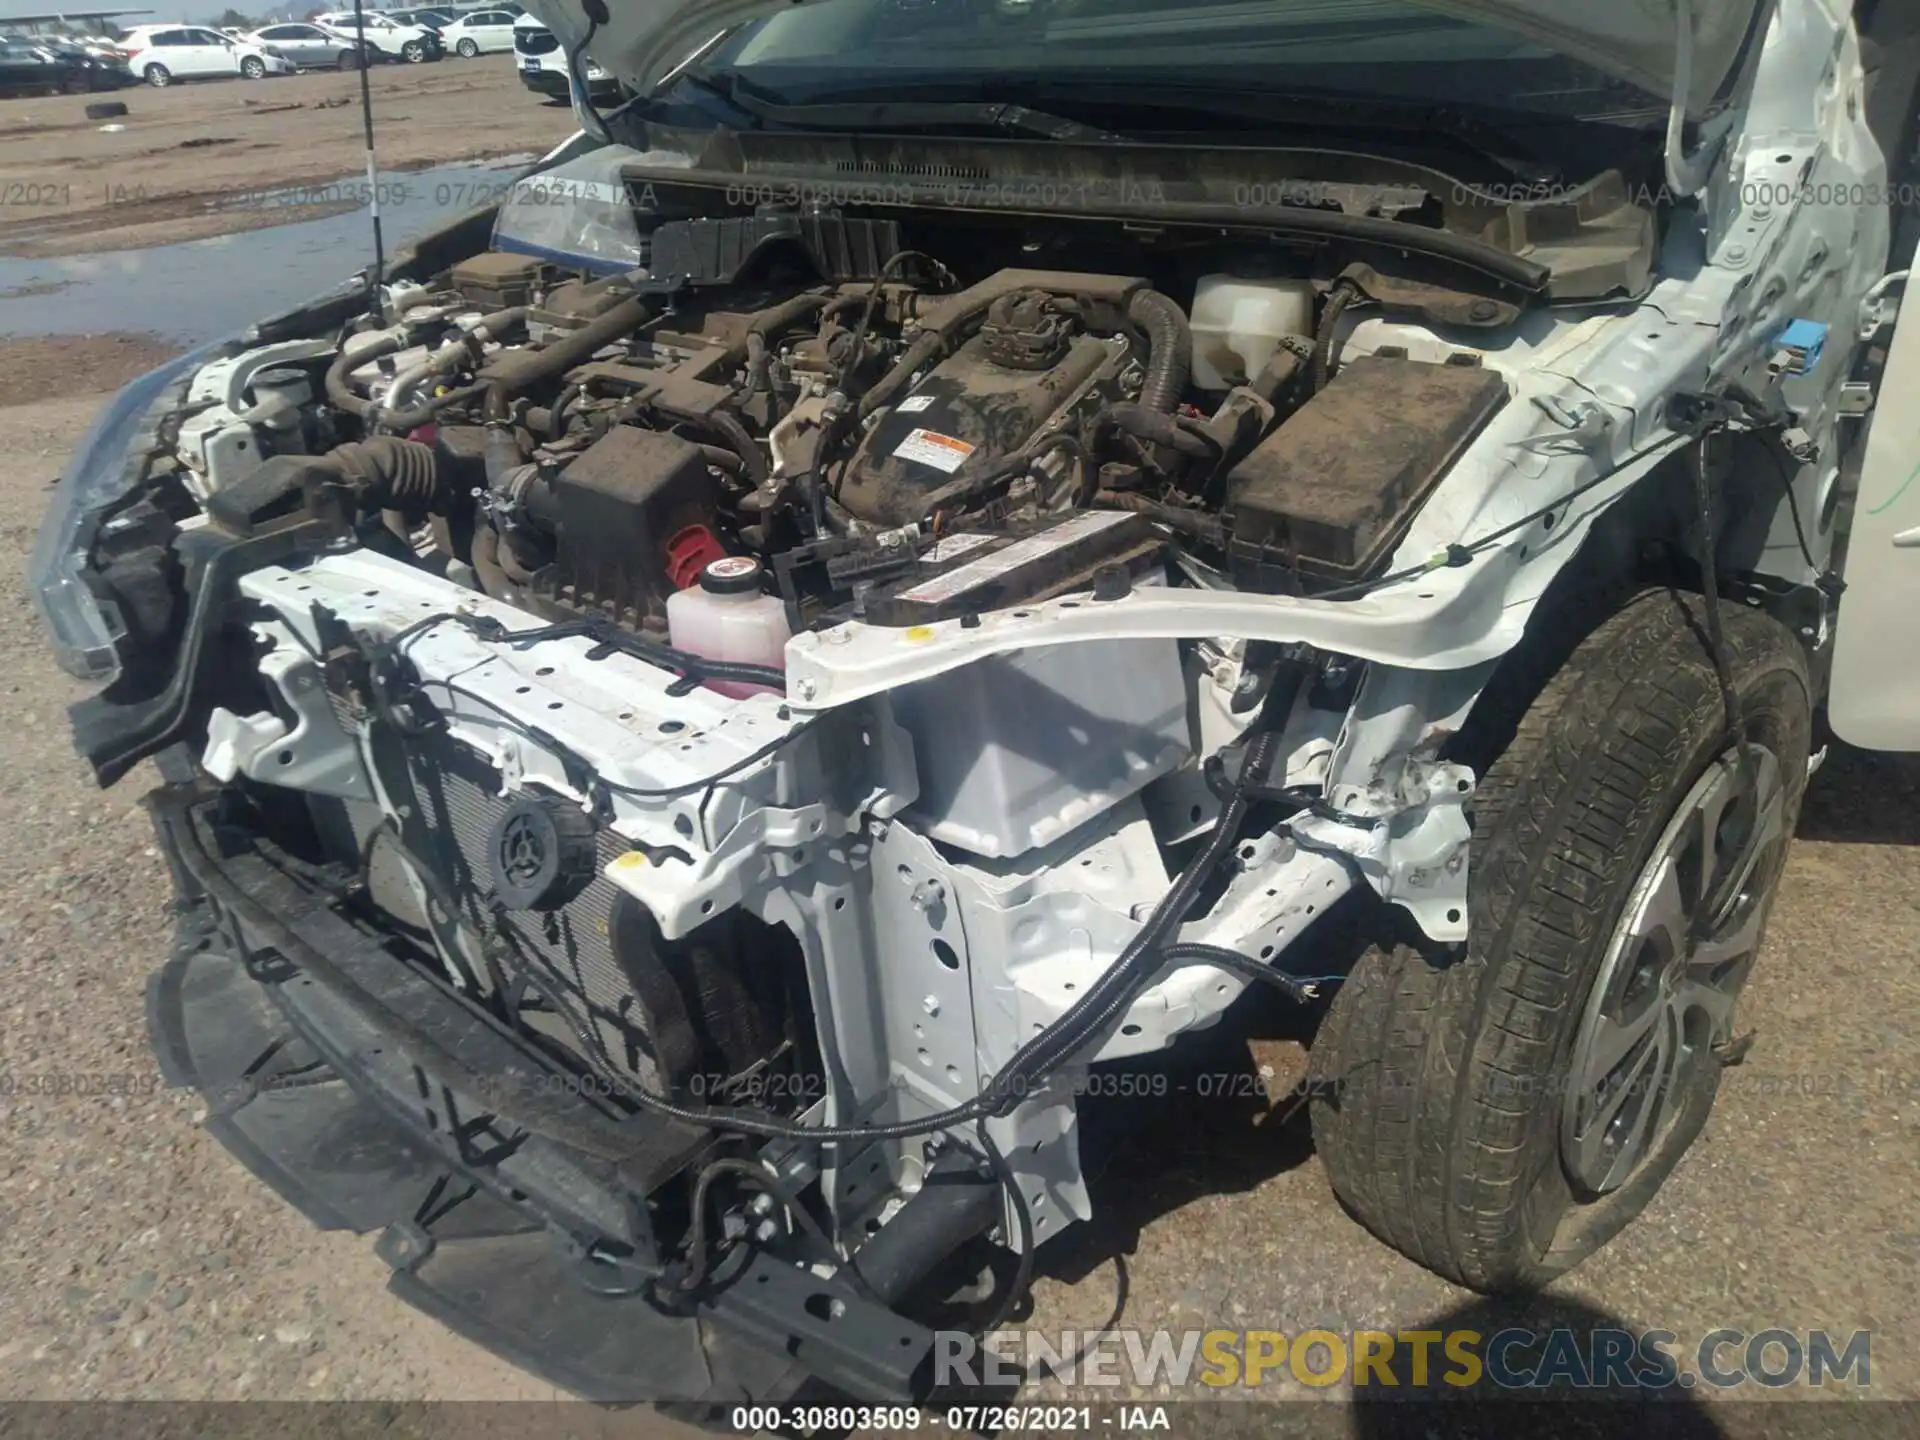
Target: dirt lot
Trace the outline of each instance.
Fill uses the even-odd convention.
[[[0,254],[46,256],[153,245],[263,227],[357,206],[366,168],[357,74],[318,72],[257,82],[228,81],[123,90],[116,96],[0,100]],[[370,71],[381,170],[416,170],[440,163],[545,151],[574,131],[571,112],[525,91],[506,53],[415,67],[389,65]],[[88,99],[123,99],[130,115],[106,123],[85,118]]]

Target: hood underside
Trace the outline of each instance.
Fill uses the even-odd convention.
[[[1617,0],[1604,6],[1592,0],[1408,0],[1424,9],[1501,28],[1609,72],[1659,96],[1672,94],[1680,49],[1675,0]],[[586,54],[643,95],[656,87],[680,62],[723,31],[807,4],[807,0],[590,0],[531,0],[529,7],[570,50],[591,32]],[[1712,108],[1744,52],[1748,39],[1771,0],[1692,0],[1693,39],[1688,90],[1688,111],[1696,117]],[[1338,5],[1314,5],[1316,21],[1337,17]],[[587,15],[605,2],[608,20],[594,29]],[[1084,31],[1084,13],[1074,22]]]

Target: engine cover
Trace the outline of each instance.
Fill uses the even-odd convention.
[[[850,465],[839,499],[854,515],[881,525],[907,525],[925,517],[933,492],[977,475],[1029,443],[1047,421],[1092,391],[1101,370],[1123,350],[1079,330],[1077,320],[1045,303],[1047,297],[1021,293],[998,302],[980,332],[937,366],[868,433]]]

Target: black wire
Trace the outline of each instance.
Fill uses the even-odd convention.
[[[1385,586],[1426,575],[1443,568],[1461,568],[1478,555],[1508,536],[1546,517],[1587,493],[1614,479],[1635,461],[1629,460],[1586,481],[1547,504],[1471,542],[1449,544],[1438,558],[1382,576],[1315,593],[1309,599],[1326,600],[1366,594]]]
[[[784,692],[786,673],[775,667],[709,659],[626,631],[608,621],[591,617],[564,621],[513,632],[491,617],[449,612],[417,622],[401,634],[408,636],[445,619],[457,623],[484,642],[522,646],[558,639],[585,638],[612,650],[682,674],[689,682],[707,678],[757,685]],[[390,644],[399,644],[398,635]]]
[[[420,680],[421,688],[436,687],[479,703],[527,739],[558,752],[562,758],[591,778],[592,782],[609,793],[633,798],[671,799],[709,789],[751,766],[820,725],[826,718],[826,712],[814,716],[711,775],[673,787],[650,788],[630,786],[606,779],[583,757],[555,737],[528,722],[500,702],[455,682],[435,677]]]
[[[1007,1160],[993,1140],[984,1119],[976,1127],[977,1138],[998,1181],[1006,1193],[1014,1214],[1018,1236],[1015,1271],[989,1316],[976,1329],[976,1335],[982,1337],[991,1333],[1007,1320],[1031,1284],[1036,1246],[1034,1224],[1030,1204]]]
[[[1781,481],[1798,547],[1809,570],[1818,575],[1823,569],[1812,554],[1800,513],[1792,475],[1785,465],[1775,447],[1762,441],[1762,447]]]
[[[765,1193],[781,1205],[793,1223],[839,1262],[837,1267],[866,1298],[881,1303],[855,1265],[840,1258],[838,1250],[810,1212],[762,1163],[736,1158],[726,1157],[714,1160],[701,1170],[694,1186],[692,1218],[688,1233],[689,1269],[673,1287],[683,1293],[699,1289],[711,1273],[711,1251],[707,1238],[706,1212],[710,1189],[717,1175],[728,1174]]]
[[[897,252],[881,265],[867,294],[861,316],[854,331],[845,362],[835,377],[835,387],[845,392],[861,361],[874,312],[886,281],[900,262],[909,259],[917,259],[926,262],[936,275],[951,278],[942,264],[924,253],[908,249]]]
[[[1708,470],[1706,452],[1707,436],[1703,434],[1689,452],[1697,512],[1697,541],[1700,582],[1710,658],[1723,709],[1726,735],[1734,748],[1741,787],[1757,808],[1759,803],[1758,766],[1747,739],[1727,652],[1718,581],[1718,538],[1715,520],[1713,488]],[[1718,905],[1706,906],[1702,920],[1718,915]],[[1703,876],[1703,885],[1712,878]]]

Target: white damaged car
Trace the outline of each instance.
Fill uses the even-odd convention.
[[[1840,0],[1411,0],[949,4],[544,0],[535,7],[578,75],[595,62],[632,92],[506,199],[419,242],[389,267],[151,374],[114,399],[68,470],[38,542],[33,584],[61,662],[104,687],[73,710],[79,749],[107,785],[153,756],[165,781],[149,802],[180,894],[180,945],[154,979],[150,1024],[167,1075],[206,1094],[213,1134],[319,1225],[376,1232],[399,1294],[561,1384],[600,1399],[782,1399],[810,1384],[877,1400],[925,1394],[939,1325],[992,1326],[1019,1302],[1038,1249],[1092,1216],[1080,1108],[1265,983],[1313,1018],[1313,1135],[1340,1201],[1381,1239],[1451,1280],[1493,1293],[1542,1286],[1639,1214],[1691,1143],[1748,1040],[1738,1009],[1825,726],[1867,747],[1920,747],[1920,668],[1905,640],[1920,592],[1920,408],[1875,402],[1916,375],[1855,30]]]

